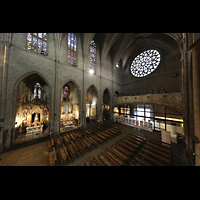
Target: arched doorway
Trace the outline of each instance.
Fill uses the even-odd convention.
[[[14,145],[22,143],[41,138],[42,137],[48,136],[49,132],[49,116],[50,94],[50,89],[46,81],[37,73],[32,73],[23,78],[18,84],[16,89],[16,93],[15,122],[15,131],[13,141]]]
[[[61,91],[61,109],[60,128],[60,132],[63,132],[71,130],[78,127],[79,123],[79,93],[78,88],[74,82],[70,81],[64,85]]]
[[[94,85],[93,85],[89,87],[86,93],[86,123],[95,122],[97,119],[97,105],[98,97],[96,88],[95,88]]]
[[[109,120],[110,118],[110,97],[108,89],[105,89],[103,95],[103,99],[102,110],[103,114],[102,112],[103,120]]]

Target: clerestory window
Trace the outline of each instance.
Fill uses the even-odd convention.
[[[32,50],[36,52],[40,53],[44,55],[46,55],[47,51],[47,33],[27,33],[27,48],[28,50]]]

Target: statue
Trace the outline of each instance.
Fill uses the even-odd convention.
[[[36,113],[35,117],[34,122],[39,122],[39,120],[38,113]]]

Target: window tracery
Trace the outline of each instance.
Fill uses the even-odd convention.
[[[27,33],[27,49],[35,51],[42,54],[46,55],[47,47],[47,33]]]
[[[93,69],[94,73],[96,70],[95,71],[96,64],[96,45],[93,39],[90,43],[90,69]]]
[[[68,55],[67,62],[71,64],[76,64],[77,56],[77,33],[68,33]]]
[[[34,87],[34,98],[39,97],[37,98],[41,99],[41,85],[37,82]]]
[[[141,53],[136,57],[135,58],[132,63],[130,69],[132,75],[136,77],[144,77],[150,74],[158,67],[160,63],[161,57],[160,53],[157,50],[153,49],[149,49],[151,50],[147,50]]]

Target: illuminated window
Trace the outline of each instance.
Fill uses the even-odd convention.
[[[76,64],[77,56],[77,33],[68,33],[68,53],[67,62],[71,64]]]
[[[91,68],[94,72],[95,74],[96,70],[96,45],[93,39],[90,44],[90,70]]]
[[[37,82],[34,87],[34,98],[39,97],[37,98],[41,99],[41,85]]]
[[[136,57],[135,58],[132,63],[130,69],[133,76],[138,77],[142,77],[146,76],[150,74],[158,67],[160,63],[161,57],[160,53],[156,50],[150,49],[152,50],[147,50],[141,53]]]
[[[47,47],[47,33],[28,33],[27,36],[27,49],[35,51],[42,54],[46,55]]]

